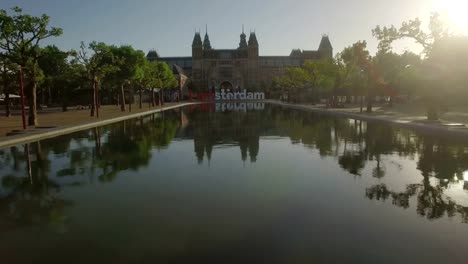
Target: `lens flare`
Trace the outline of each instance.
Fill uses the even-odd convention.
[[[448,23],[451,29],[455,30],[456,32],[461,33],[468,34],[468,18],[467,14],[468,6],[468,0],[432,0],[432,10],[440,14]]]

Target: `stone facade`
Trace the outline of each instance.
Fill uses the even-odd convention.
[[[192,45],[192,57],[161,57],[157,59],[167,62],[171,68],[175,65],[182,68],[193,83],[194,87],[198,88],[203,91],[212,91],[222,89],[238,90],[239,89],[256,90],[269,85],[276,76],[280,76],[287,67],[300,67],[305,61],[318,60],[326,58],[332,58],[333,54],[333,49],[328,36],[323,35],[318,50],[302,50],[296,49],[291,52],[289,56],[259,56],[259,44],[257,40],[256,33],[251,32],[248,41],[245,33],[240,34],[240,41],[237,49],[216,49],[212,48],[208,34],[205,34],[203,42],[200,33],[195,33]],[[147,58],[151,59],[149,53]]]

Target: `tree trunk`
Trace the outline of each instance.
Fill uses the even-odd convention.
[[[52,104],[52,95],[50,85],[48,87],[48,105],[51,106]]]
[[[129,106],[129,112],[133,111],[132,110],[133,95],[133,91],[131,89],[130,94],[130,96],[128,104]]]
[[[31,86],[29,90],[29,94],[28,98],[29,108],[28,125],[31,126],[36,126],[38,125],[37,114],[37,93],[36,95],[37,90],[36,69],[35,65],[32,67],[31,78]]]
[[[373,97],[370,95],[368,95],[367,102],[367,107],[366,111],[367,113],[371,113],[372,111],[372,103]]]
[[[69,109],[67,109],[68,105],[68,93],[65,89],[62,94],[62,111],[65,112]]]
[[[139,108],[142,109],[142,102],[143,104],[142,99],[142,89],[139,89]]]
[[[91,117],[95,116],[96,106],[96,86],[95,84],[94,77],[93,75],[92,86],[91,103],[91,110],[90,115]]]
[[[121,102],[120,100],[121,106],[121,111],[124,112],[126,111],[125,103],[125,99],[124,84],[122,84],[121,87]]]
[[[8,79],[7,70],[6,66],[4,64],[3,71],[3,83],[5,98],[5,115],[6,117],[10,117],[11,115],[10,103]]]
[[[10,95],[8,91],[5,91],[5,116],[7,117],[11,117],[10,100]]]
[[[150,94],[149,93],[153,91],[147,90],[148,100],[148,107],[151,108],[152,104],[152,100]]]
[[[374,97],[373,94],[373,87],[374,89],[372,82],[370,78],[370,75],[368,75],[368,79],[367,96],[367,107],[366,112],[368,113],[372,113],[372,106]]]
[[[155,100],[155,95],[154,88],[152,88],[152,105],[154,108],[156,103]]]
[[[39,106],[40,109],[42,109],[42,105],[45,105],[45,88],[42,88],[41,91],[41,104]]]
[[[100,88],[100,84],[96,79],[96,96],[97,100],[96,104],[97,110],[99,110],[101,105],[101,101]]]
[[[427,119],[433,121],[439,120],[439,115],[438,111],[437,106],[431,105],[429,105],[427,109]]]
[[[161,97],[160,95],[161,106],[164,105],[165,101],[164,100],[164,93],[162,89],[161,88],[160,93]]]
[[[434,121],[439,120],[440,116],[440,102],[437,97],[429,95],[424,98],[425,99],[426,109],[427,119],[430,120]]]
[[[96,114],[96,118],[99,118],[99,108],[100,106],[99,101],[99,97],[98,84],[97,80],[94,81],[95,93],[95,98]]]
[[[363,97],[361,94],[360,99],[360,113],[364,112],[363,111]]]

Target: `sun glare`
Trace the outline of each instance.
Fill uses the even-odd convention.
[[[468,34],[468,18],[467,14],[468,6],[468,0],[432,0],[432,10],[441,14],[444,19],[449,23],[451,28],[457,32],[460,33]]]

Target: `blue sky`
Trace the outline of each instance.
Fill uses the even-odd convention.
[[[243,23],[247,31],[255,29],[260,46],[260,55],[288,55],[293,48],[310,49],[317,49],[322,34],[328,34],[334,47],[334,52],[338,52],[358,40],[368,40],[370,52],[375,52],[377,44],[371,34],[371,29],[378,25],[400,24],[404,20],[417,17],[427,19],[431,11],[431,0],[329,0],[325,1],[309,0],[185,0],[162,1],[158,0],[40,0],[1,0],[0,9],[8,9],[14,6],[20,6],[28,13],[35,15],[46,13],[51,17],[51,25],[63,28],[64,32],[62,36],[46,41],[65,49],[78,49],[81,40],[87,42],[95,40],[117,45],[128,44],[145,51],[155,49],[163,56],[183,56],[191,54],[191,44],[195,29],[199,28],[204,32],[207,23],[211,42],[215,48],[237,48],[240,35]],[[396,50],[408,49],[418,51],[419,47],[405,40],[396,44]]]

